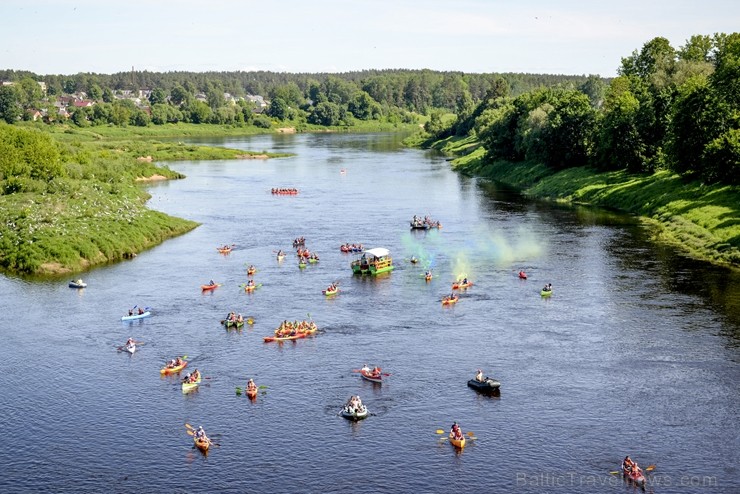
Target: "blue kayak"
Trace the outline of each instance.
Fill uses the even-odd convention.
[[[122,316],[121,319],[123,321],[127,321],[141,319],[151,316],[151,312],[147,310],[141,314],[137,314]]]

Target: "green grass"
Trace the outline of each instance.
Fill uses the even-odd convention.
[[[619,210],[640,216],[655,228],[656,237],[680,247],[695,257],[736,268],[740,267],[740,188],[720,185],[708,185],[695,181],[688,181],[671,172],[663,171],[648,175],[633,175],[623,171],[601,172],[585,167],[570,168],[556,173],[542,164],[532,163],[486,162],[482,147],[455,160],[453,166],[457,171],[496,180],[519,189],[529,196],[567,202],[589,204]],[[465,146],[473,146],[469,141]]]

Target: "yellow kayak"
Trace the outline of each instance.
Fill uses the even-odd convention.
[[[449,433],[449,441],[453,446],[457,448],[462,449],[465,447],[466,441],[465,437],[463,435],[462,439],[454,439],[453,433]]]
[[[201,381],[201,376],[199,376],[195,382],[187,382],[189,383],[183,382],[182,385],[182,391],[183,393],[187,393],[197,388]]]

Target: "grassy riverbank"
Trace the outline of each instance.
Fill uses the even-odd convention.
[[[123,128],[111,127],[79,128],[72,126],[2,125],[0,131],[0,269],[10,273],[49,275],[77,272],[92,266],[128,258],[167,239],[198,227],[197,223],[147,209],[145,205],[149,196],[138,184],[143,180],[185,178],[181,174],[153,163],[162,161],[267,158],[281,157],[290,155],[184,144],[176,141],[161,142],[141,133],[139,128]]]
[[[532,163],[486,162],[483,151],[473,138],[436,142],[435,148],[462,156],[453,161],[453,168],[463,173],[493,179],[522,190],[528,196],[567,202],[596,205],[637,215],[653,226],[656,238],[677,245],[695,257],[719,264],[740,268],[740,188],[718,185],[709,186],[697,181],[688,181],[666,170],[644,175],[629,174],[624,171],[600,172],[584,167],[571,168],[556,172],[540,164]]]

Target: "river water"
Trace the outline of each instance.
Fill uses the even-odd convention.
[[[739,437],[740,276],[690,259],[651,241],[651,232],[629,216],[528,200],[495,184],[457,175],[440,155],[401,147],[398,135],[261,135],[211,143],[246,149],[296,153],[288,159],[172,163],[189,178],[150,186],[153,208],[201,222],[200,227],[127,261],[82,273],[89,287],[76,292],[63,280],[0,278],[3,344],[0,349],[5,446],[0,453],[0,492],[25,492],[616,492],[635,491],[613,472],[627,453],[644,466],[657,465],[648,479],[648,492],[740,492]],[[338,250],[346,242],[391,249],[396,271],[376,278],[351,276],[351,256]],[[207,378],[196,392],[183,396],[176,378],[160,378],[158,368],[175,355],[185,355]],[[316,337],[280,344],[262,342],[282,320],[310,319],[321,328]],[[481,396],[465,385],[479,367],[502,382],[501,394]],[[205,456],[193,448],[184,424],[201,425],[220,443]],[[357,393],[373,415],[355,424],[337,416],[343,403]],[[477,437],[458,453],[435,430],[448,430],[454,420]],[[321,262],[299,270],[290,242],[301,235]],[[475,282],[453,307],[442,307],[440,301],[461,273]],[[351,372],[368,362],[391,374],[381,386],[364,381]],[[228,332],[218,323],[231,309],[254,318],[254,326]],[[444,224],[440,231],[410,232],[412,215],[430,215]],[[119,316],[135,304],[152,307],[152,318],[123,324]],[[254,403],[234,392],[250,377],[266,388]],[[248,264],[255,264],[260,288],[250,295],[241,290]],[[133,356],[115,350],[130,336],[145,342]],[[426,284],[422,266],[407,262],[413,254],[432,268],[435,278]],[[271,196],[271,187],[298,187],[298,196]],[[341,294],[328,300],[320,291],[338,280]],[[199,286],[212,278],[223,285],[211,293],[202,293]],[[226,257],[215,252],[217,245],[234,243],[234,251]],[[552,282],[553,296],[542,299],[539,289]],[[281,264],[274,259],[277,248],[290,254]],[[519,268],[529,273],[526,281],[516,278]]]

